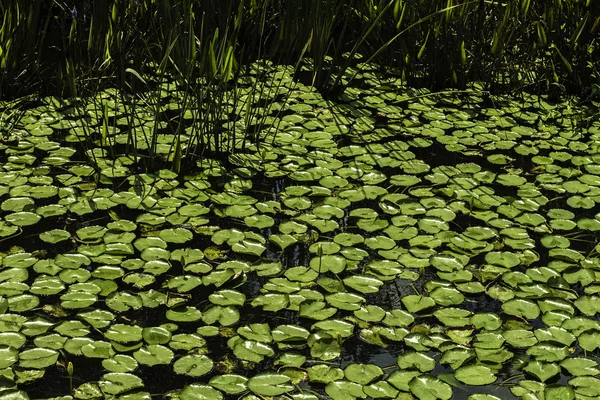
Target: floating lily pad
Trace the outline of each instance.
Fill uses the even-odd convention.
[[[59,354],[56,350],[45,348],[35,348],[19,352],[19,366],[26,368],[35,368],[40,369],[48,367],[56,362],[58,358]]]
[[[142,379],[130,373],[108,373],[103,375],[99,383],[101,390],[105,393],[115,395],[127,392],[134,389],[143,387],[144,385]]]
[[[16,211],[14,212],[22,211],[26,209],[30,211],[32,207],[36,202],[28,197],[14,197],[9,199],[4,200],[0,206],[3,211]]]
[[[41,217],[35,213],[23,211],[21,212],[16,212],[9,214],[4,217],[5,220],[13,225],[18,226],[26,226],[33,225],[40,221]]]
[[[248,378],[239,375],[231,374],[223,374],[211,378],[209,382],[210,385],[228,394],[235,394],[243,392],[247,390],[247,386]]]
[[[493,372],[489,367],[483,366],[472,365],[458,368],[455,372],[454,375],[456,379],[466,384],[473,385],[487,385],[492,383],[496,381],[496,377]]]
[[[349,380],[360,384],[364,386],[383,376],[383,370],[379,367],[375,365],[371,364],[350,364],[345,368],[344,373],[345,377]]]
[[[355,275],[355,276],[348,277],[343,280],[344,284],[354,289],[359,292],[364,293],[375,293],[379,291],[379,287],[383,285],[382,281],[376,278],[372,277]]]
[[[162,364],[169,364],[174,356],[173,352],[168,348],[161,345],[148,345],[141,348],[133,353],[133,357],[141,364],[150,366]]]
[[[351,399],[353,400],[359,398],[366,398],[367,396],[362,389],[362,385],[344,380],[339,380],[337,381],[328,383],[325,389],[326,393],[334,400]]]
[[[249,379],[247,383],[249,389],[256,394],[266,396],[277,396],[292,391],[293,387],[290,383],[290,378],[285,375],[272,373],[261,373],[263,374],[258,374]]]
[[[179,374],[183,374],[191,376],[196,377],[202,376],[208,373],[212,370],[214,363],[208,356],[204,355],[188,355],[177,359],[173,365],[174,371]]]
[[[534,319],[538,317],[540,313],[539,307],[533,302],[529,300],[523,299],[512,299],[502,304],[502,309],[508,314],[529,319]]]
[[[193,238],[192,232],[187,229],[181,228],[174,228],[172,229],[167,229],[159,231],[159,237],[166,242],[173,243],[185,243]]]
[[[422,400],[435,400],[439,399],[444,400],[449,400],[452,396],[452,390],[450,386],[436,377],[429,375],[420,375],[413,378],[409,383],[410,392]]]
[[[541,381],[544,382],[550,379],[560,373],[560,367],[555,363],[545,363],[538,361],[531,361],[522,369],[531,374]]]

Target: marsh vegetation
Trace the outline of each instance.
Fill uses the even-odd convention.
[[[151,398],[210,399],[356,399],[583,400],[599,398],[600,226],[600,135],[597,31],[600,9],[590,1],[400,1],[109,1],[77,2],[1,0],[0,57],[0,400],[37,398],[146,400]]]

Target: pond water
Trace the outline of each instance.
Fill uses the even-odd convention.
[[[177,106],[183,93],[168,85],[160,113],[138,105],[133,123],[113,90],[79,103],[48,97],[26,106],[12,124],[3,126],[0,148],[1,259],[0,282],[0,367],[6,383],[0,399],[116,397],[129,400],[177,396],[182,399],[258,398],[317,399],[385,398],[408,399],[591,399],[600,396],[598,361],[600,296],[597,232],[600,228],[600,118],[586,110],[524,94],[517,98],[495,97],[481,91],[435,94],[404,88],[366,73],[337,100],[326,100],[316,91],[289,78],[247,107],[228,103],[221,115],[202,121],[202,109],[181,111]],[[177,165],[177,142],[184,153],[193,148],[198,120],[219,128],[220,139],[238,147],[234,154],[207,151]],[[260,131],[256,138],[243,142],[239,132],[254,126]],[[145,170],[152,145],[156,143],[154,171]],[[240,101],[253,97],[251,88],[241,89]],[[172,130],[173,121],[183,126],[178,140]],[[265,74],[285,76],[278,68]]]

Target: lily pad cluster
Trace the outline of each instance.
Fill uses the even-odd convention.
[[[119,130],[100,138],[93,149],[82,145],[90,126],[102,125],[102,117],[90,111],[83,117],[58,99],[47,99],[23,112],[18,134],[0,144],[4,161],[0,175],[0,236],[5,244],[0,273],[0,371],[7,383],[0,399],[27,399],[26,384],[42,380],[50,369],[84,379],[65,386],[62,395],[83,400],[114,396],[125,399],[151,399],[143,371],[159,367],[183,385],[169,390],[182,399],[218,399],[233,395],[250,400],[269,397],[300,399],[336,398],[450,399],[456,391],[467,390],[471,400],[505,399],[507,394],[524,399],[594,399],[600,397],[598,375],[600,264],[596,235],[600,227],[600,154],[597,150],[600,121],[579,122],[567,107],[529,96],[518,101],[473,94],[441,95],[400,89],[393,83],[366,71],[358,77],[360,88],[349,88],[337,102],[326,100],[311,88],[285,78],[286,101],[279,104],[274,91],[262,98],[272,106],[252,115],[264,115],[258,143],[235,143],[240,150],[224,158],[204,156],[191,171],[178,174],[166,168],[140,173],[128,152],[118,153],[131,134]],[[368,352],[384,351],[396,358],[392,367],[358,355],[359,346]],[[135,134],[141,152],[145,129],[166,129],[166,121],[142,120]],[[168,161],[175,136],[160,133],[157,153]],[[107,94],[102,109],[117,120],[123,116]],[[175,85],[164,107],[174,109],[178,94]],[[510,393],[482,390],[505,381]],[[192,134],[178,138],[184,150],[192,145]],[[103,372],[97,377],[84,376],[90,364]],[[273,76],[288,76],[274,67]],[[81,160],[96,159],[94,166]]]

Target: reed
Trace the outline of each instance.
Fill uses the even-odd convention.
[[[0,32],[0,97],[12,97],[38,91],[74,95],[94,81],[126,87],[127,67],[139,71],[147,70],[151,60],[159,59],[173,42],[169,65],[185,75],[193,74],[211,79],[219,75],[224,81],[232,78],[242,59],[245,63],[266,57],[277,62],[293,59],[304,52],[310,58],[312,71],[311,83],[322,89],[330,86],[330,73],[346,69],[349,58],[342,57],[345,52],[357,52],[386,68],[399,68],[409,83],[438,87],[461,86],[472,80],[484,81],[490,89],[521,88],[531,85],[547,91],[555,84],[572,90],[597,87],[598,29],[600,22],[600,3],[587,0],[554,0],[542,2],[527,0],[507,0],[503,2],[488,0],[349,0],[342,2],[327,0],[211,0],[203,1],[109,0],[64,2],[55,0],[1,0],[0,7],[3,17]]]
[[[598,91],[598,31],[600,24],[600,3],[589,0],[554,0],[539,2],[528,0],[441,0],[437,1],[419,0],[215,0],[202,1],[108,0],[66,2],[57,0],[0,0],[2,23],[0,30],[0,98],[16,97],[32,93],[55,94],[75,96],[92,92],[97,87],[117,86],[135,91],[143,88],[143,84],[125,71],[150,72],[174,42],[166,67],[170,73],[229,81],[243,64],[266,58],[278,63],[294,64],[300,55],[307,56],[311,72],[307,82],[324,91],[332,89],[332,75],[337,75],[358,62],[347,53],[360,54],[386,69],[397,69],[409,84],[433,87],[461,87],[470,81],[481,81],[491,90],[518,90],[531,87],[546,93],[558,87],[577,93]]]

